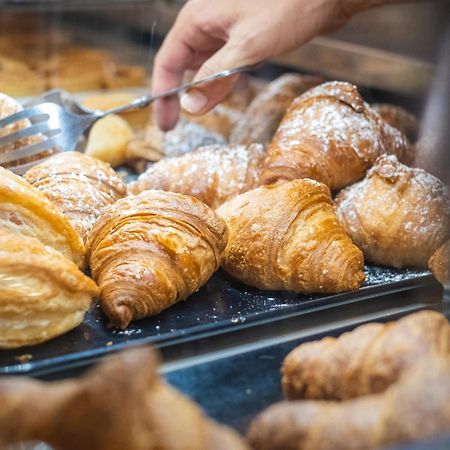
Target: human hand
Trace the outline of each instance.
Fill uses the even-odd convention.
[[[353,0],[280,0],[276,2],[269,0],[232,0],[212,2],[208,0],[190,0],[181,10],[173,27],[168,34],[155,59],[152,81],[152,92],[156,94],[181,84],[185,70],[197,70],[194,79],[200,79],[221,71],[244,65],[255,64],[304,44],[319,34],[336,28],[346,22],[350,16],[369,1]],[[181,105],[188,113],[199,115],[206,113],[228,95],[237,79],[236,75],[191,90],[182,96]],[[156,101],[154,107],[157,122],[161,129],[166,130],[173,128],[178,119],[179,111],[178,99],[173,97]]]

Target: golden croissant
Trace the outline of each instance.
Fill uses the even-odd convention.
[[[126,195],[126,185],[109,165],[101,161],[77,152],[63,152],[50,158],[42,163],[34,167],[25,174],[24,178],[46,196],[69,221],[84,241],[98,216],[105,207],[110,205]]]
[[[351,332],[342,334],[339,338],[327,337],[319,341],[305,343],[292,350],[284,360],[282,371],[282,386],[286,399],[344,400],[364,395],[382,392],[397,380],[421,357],[429,355],[450,356],[450,326],[444,315],[434,311],[423,311],[386,324],[372,323],[360,326]]]
[[[177,192],[194,196],[201,200],[209,206],[215,208],[229,199],[258,185],[261,163],[265,153],[263,145],[253,144],[248,146],[239,145],[235,146],[209,146],[201,148],[191,153],[178,157],[164,159],[149,167],[145,173],[140,176],[138,180],[129,184],[129,191],[134,194],[150,189],[161,189],[166,191]]]
[[[98,282],[102,307],[114,326],[125,328],[131,320],[138,319],[157,314],[177,302],[185,299],[200,288],[220,266],[227,240],[227,229],[225,223],[207,206],[193,197],[169,192],[152,190],[123,199],[106,209],[97,221],[89,237],[87,246],[91,270],[94,279]]]
[[[0,167],[0,230],[9,233],[37,238],[46,245],[54,248],[82,268],[84,264],[85,248],[82,240],[68,220],[40,191],[32,186],[21,177],[14,174],[8,170]]]
[[[41,343],[73,329],[81,323],[97,291],[95,283],[81,272],[75,264],[56,251],[33,238],[0,232],[0,348],[13,348]]]
[[[427,267],[428,260],[433,253],[450,235],[450,197],[447,188],[436,178],[421,169],[410,168],[398,162],[394,155],[379,158],[364,180],[349,187],[341,192],[336,199],[338,217],[355,244],[362,250],[367,261],[378,264],[400,268],[410,266]]]
[[[230,234],[223,264],[223,268],[231,275],[244,283],[262,289],[292,291],[302,293],[336,293],[359,288],[364,279],[363,264],[363,255],[346,234],[335,215],[329,189],[324,184],[308,179],[304,179],[258,188],[240,195],[221,206],[217,211],[227,224]]]
[[[158,359],[154,351],[148,348],[140,348],[126,351],[106,359],[81,377],[57,382],[44,382],[28,378],[4,377],[0,381],[0,448],[16,443],[35,440],[42,441],[60,450],[246,450],[247,446],[235,432],[208,418],[197,405],[168,385],[158,376]]]
[[[413,156],[409,142],[401,132],[387,124],[361,97],[355,86],[344,82],[329,82],[313,88],[294,100],[283,118],[277,131],[270,144],[262,172],[262,182],[268,184],[281,179],[288,180],[300,178],[311,178],[324,183],[333,191],[340,189],[361,179],[381,154],[396,154],[401,162],[412,163]]]
[[[439,282],[446,286],[450,286],[450,240],[447,240],[443,245],[436,250],[428,261],[428,265],[433,274]]]

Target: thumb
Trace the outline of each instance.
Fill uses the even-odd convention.
[[[181,107],[189,113],[195,115],[202,115],[209,111],[226,97],[231,91],[240,74],[236,74],[229,77],[223,78],[194,88],[185,93],[180,100]],[[199,80],[225,70],[232,69],[248,63],[238,45],[229,41],[224,46],[207,60],[203,64],[195,75],[194,80]]]

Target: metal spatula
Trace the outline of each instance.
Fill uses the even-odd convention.
[[[33,136],[42,136],[40,142],[22,147],[6,153],[0,153],[0,166],[43,153],[47,150],[55,148],[61,151],[70,151],[75,149],[79,137],[98,120],[110,114],[123,112],[128,110],[144,108],[159,98],[169,97],[197,86],[255,68],[255,65],[247,65],[217,73],[204,79],[186,83],[159,94],[140,97],[128,104],[105,111],[96,111],[84,114],[71,111],[68,107],[60,104],[48,102],[29,107],[19,112],[0,120],[0,129],[22,120],[27,119],[31,122],[30,126],[4,136],[0,138],[0,150],[7,145],[16,144],[23,139]],[[48,158],[48,156],[28,163],[9,167],[14,173],[23,174],[30,168]]]

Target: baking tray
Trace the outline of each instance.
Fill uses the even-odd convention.
[[[366,270],[366,280],[364,286],[357,291],[333,295],[300,295],[291,293],[264,291],[253,289],[232,279],[222,271],[217,272],[204,287],[186,301],[177,304],[157,316],[132,323],[126,331],[108,330],[106,326],[106,320],[99,306],[95,305],[78,328],[62,336],[37,346],[17,349],[0,351],[0,374],[32,374],[58,371],[70,367],[81,366],[92,360],[110,352],[134,345],[151,343],[159,347],[165,347],[238,330],[319,310],[351,303],[373,300],[380,296],[416,288],[433,283],[432,276],[425,270],[402,270],[368,266]]]
[[[296,346],[306,341],[321,339],[326,336],[337,336],[344,332],[351,330],[354,326],[337,328],[331,333],[322,333],[300,339],[296,339],[237,355],[227,357],[181,369],[165,371],[164,376],[171,384],[197,402],[207,414],[222,423],[228,425],[245,434],[250,422],[257,414],[270,405],[282,399],[280,384],[280,367],[285,356]],[[389,447],[389,450],[450,450],[450,435],[444,435],[430,441],[398,446]],[[392,320],[399,318],[402,314],[390,316],[387,320]],[[376,320],[382,322],[386,320]]]

